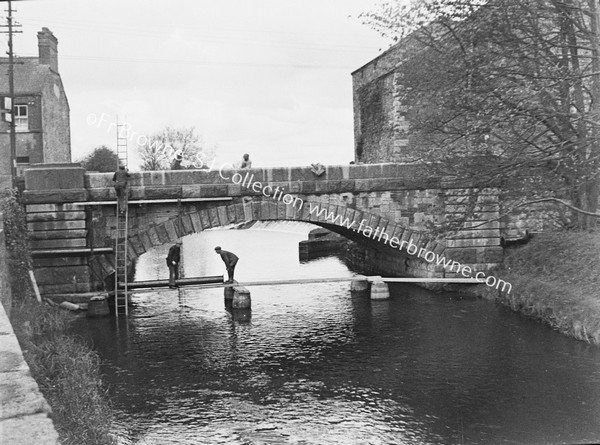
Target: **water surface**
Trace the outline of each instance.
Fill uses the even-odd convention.
[[[497,444],[600,443],[600,349],[570,339],[488,301],[459,299],[447,294],[434,294],[412,286],[392,285],[390,301],[370,301],[368,296],[350,293],[349,282],[252,287],[252,311],[232,311],[225,308],[222,289],[149,292],[135,294],[130,318],[81,319],[76,329],[92,341],[104,360],[103,370],[118,417],[114,429],[122,444],[249,444],[276,443],[331,444]],[[260,225],[259,230],[213,230],[184,238],[185,276],[224,274],[224,265],[213,249],[216,244],[240,256],[235,278],[241,281],[293,278],[348,276],[354,275],[336,256],[299,264],[297,242],[305,238],[306,225],[277,223]],[[144,255],[138,266],[138,279],[167,278],[165,258],[169,245]]]

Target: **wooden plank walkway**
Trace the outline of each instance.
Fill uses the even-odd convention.
[[[315,278],[300,279],[272,280],[245,282],[229,283],[185,284],[179,287],[181,289],[193,288],[198,289],[205,289],[241,286],[246,287],[276,285],[307,284],[335,282],[362,281],[366,280],[371,282],[376,280],[388,283],[443,283],[466,284],[480,284],[475,279],[463,278],[388,278],[376,276],[368,276],[359,275],[347,277]],[[130,288],[135,284],[131,282],[129,292],[131,293],[164,290],[166,286],[162,286],[139,288]],[[178,289],[167,289],[175,291]]]

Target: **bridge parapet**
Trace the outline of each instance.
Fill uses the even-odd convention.
[[[232,169],[156,171],[133,173],[130,181],[131,189],[131,199],[152,199],[239,196],[259,196],[264,194],[264,186],[283,189],[286,193],[303,195],[316,194],[368,192],[391,190],[421,190],[454,187],[468,187],[473,185],[467,182],[453,182],[428,175],[425,167],[406,164],[372,164],[362,165],[328,166],[320,176],[307,167],[260,169]],[[85,177],[85,187],[89,194],[89,200],[114,200],[115,196],[112,181],[112,174],[102,173],[87,173]]]

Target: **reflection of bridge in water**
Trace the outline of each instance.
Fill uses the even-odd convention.
[[[444,255],[478,271],[486,271],[502,262],[498,221],[484,222],[499,217],[498,190],[473,187],[477,184],[428,176],[426,166],[395,164],[328,166],[319,177],[309,168],[285,168],[217,171],[189,170],[132,173],[128,228],[127,254],[131,262],[155,246],[173,243],[183,236],[212,228],[258,221],[304,221],[326,228],[361,243],[365,249],[365,263],[381,269],[380,273],[426,278],[464,278],[455,272],[385,245],[380,238],[362,236],[352,229],[362,225],[403,242],[412,241],[418,248]],[[25,172],[26,188],[24,193],[36,278],[43,294],[87,292],[103,289],[105,277],[114,271],[112,248],[116,234],[115,195],[110,174],[87,173],[75,164],[34,166]],[[426,231],[427,224],[437,225],[464,214],[474,208],[474,212],[450,238],[435,238]]]

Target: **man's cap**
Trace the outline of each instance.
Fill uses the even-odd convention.
[[[222,250],[220,246],[217,246],[217,248],[216,246],[214,250],[216,251],[219,250]]]
[[[119,169],[125,169],[125,165],[121,164],[120,166],[119,164]]]

